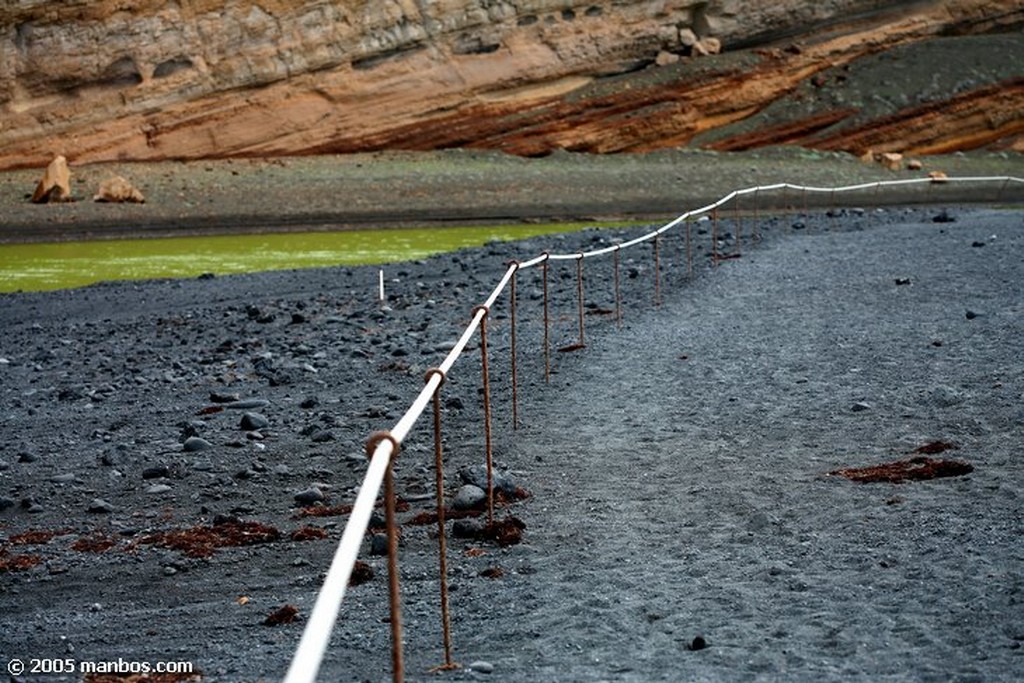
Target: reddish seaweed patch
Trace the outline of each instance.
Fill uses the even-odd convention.
[[[55,537],[68,535],[74,532],[70,529],[61,529],[59,530],[28,530],[10,537],[8,542],[12,545],[31,545],[46,544]]]
[[[869,467],[841,469],[830,472],[830,475],[841,476],[860,483],[872,483],[879,482],[902,483],[909,481],[919,481],[965,475],[973,471],[973,466],[963,461],[941,460],[919,456],[913,458]]]
[[[414,516],[406,522],[410,526],[420,526],[432,524],[436,524],[438,520],[438,516],[436,511],[423,511]],[[445,508],[445,520],[462,519],[472,517],[477,517],[483,514],[483,510],[455,510],[451,508]]]
[[[9,572],[25,571],[37,565],[42,562],[42,556],[25,554],[10,555],[5,551],[0,551],[0,573]]]
[[[370,565],[362,561],[357,560],[350,576],[348,586],[357,586],[367,582],[374,578],[374,570]]]
[[[272,542],[280,539],[281,535],[277,529],[258,522],[229,521],[215,526],[196,526],[186,529],[174,530],[148,535],[139,540],[139,543],[175,549],[190,557],[200,558],[212,556],[217,549],[223,547],[252,545]]]
[[[490,567],[483,570],[478,574],[482,577],[492,579],[498,579],[504,577],[504,570],[498,566],[493,566],[495,567]]]
[[[522,532],[526,527],[525,523],[512,515],[501,520],[494,520],[483,527],[478,536],[482,540],[488,540],[496,542],[499,546],[506,547],[520,543],[522,539]]]
[[[935,441],[932,441],[917,448],[912,452],[924,455],[932,455],[944,452],[948,450],[956,450],[958,446],[952,443],[939,440]]]
[[[335,506],[322,506],[318,505],[300,508],[294,516],[295,519],[306,517],[315,517],[342,516],[350,514],[353,509],[353,504],[344,504]],[[398,498],[395,506],[396,512],[407,512],[410,508],[409,502],[402,499]],[[384,507],[383,499],[378,499],[375,504],[375,507],[380,508]]]
[[[267,626],[275,626],[292,623],[297,619],[299,611],[294,605],[284,605],[271,613],[262,623]]]
[[[317,540],[327,538],[328,534],[326,530],[322,528],[307,525],[295,530],[291,532],[290,537],[291,541],[302,541]]]
[[[352,504],[345,504],[334,506],[313,506],[301,508],[296,514],[296,518],[309,517],[317,517],[342,516],[350,514],[353,508]]]
[[[94,534],[91,536],[84,536],[79,538],[71,545],[71,549],[79,552],[102,553],[117,545],[117,540],[100,534]]]

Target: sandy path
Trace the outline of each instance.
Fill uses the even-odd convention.
[[[1024,525],[1018,506],[1024,482],[1015,461],[1024,429],[1019,338],[1024,330],[1020,272],[1024,238],[1018,221],[988,213],[949,227],[919,222],[840,234],[804,234],[770,244],[676,294],[659,311],[633,316],[623,334],[596,333],[589,349],[565,366],[544,397],[544,417],[522,431],[506,456],[529,470],[536,498],[528,508],[529,543],[506,560],[530,565],[528,580],[510,579],[512,595],[501,596],[502,615],[461,634],[461,649],[494,657],[499,680],[717,680],[767,678],[1017,678],[1024,670],[1024,620],[1019,609]],[[906,458],[912,449],[934,439],[952,440],[977,471],[969,477],[902,485],[860,485],[824,475],[832,469]],[[700,634],[711,646],[698,653],[686,648]]]

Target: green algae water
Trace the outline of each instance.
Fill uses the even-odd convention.
[[[80,287],[101,281],[194,277],[206,273],[223,274],[344,265],[381,264],[423,258],[431,255],[484,245],[492,241],[507,241],[583,229],[591,224],[548,224],[503,226],[412,229],[387,229],[332,232],[284,233],[4,245],[0,245],[0,292],[39,291]],[[523,254],[528,259],[536,254]]]

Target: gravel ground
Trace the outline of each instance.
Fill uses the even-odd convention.
[[[178,163],[126,163],[71,166],[73,203],[35,206],[28,201],[43,169],[0,172],[0,244],[11,242],[271,231],[326,230],[378,227],[627,219],[659,219],[710,203],[736,189],[785,182],[823,187],[925,177],[934,170],[954,176],[1023,176],[1021,155],[1009,152],[938,155],[924,158],[921,171],[890,171],[877,164],[867,164],[850,155],[779,146],[740,154],[681,149],[647,154],[588,155],[559,152],[543,158],[526,159],[496,152],[458,149],[419,153],[398,152],[274,159],[241,159]],[[799,204],[863,206],[890,203],[1024,200],[1024,184],[981,186],[916,186],[879,193],[871,191],[850,195],[811,195],[799,198]],[[145,194],[146,204],[107,204],[90,201],[102,180],[115,173],[128,179]]]
[[[436,544],[429,527],[409,524],[433,495],[432,447],[426,419],[412,432],[397,465],[398,492],[408,502],[401,554],[408,677],[412,680],[589,681],[827,679],[1019,680],[1024,674],[1022,475],[1016,463],[1024,429],[1021,353],[1024,216],[1019,210],[927,208],[789,216],[760,221],[763,242],[751,246],[747,219],[740,257],[709,266],[709,223],[693,226],[694,276],[687,279],[682,237],[672,236],[660,245],[662,306],[655,308],[651,247],[622,252],[623,325],[615,325],[611,260],[585,261],[586,349],[553,354],[551,383],[543,382],[540,271],[523,272],[519,282],[520,428],[511,430],[508,395],[509,315],[502,298],[489,324],[496,459],[504,473],[533,495],[498,512],[526,523],[522,543],[503,548],[487,542],[454,538],[449,551],[456,672],[426,673],[443,661],[437,611]],[[0,429],[1,661],[68,657],[77,668],[88,661],[191,662],[210,681],[274,681],[283,677],[345,522],[345,515],[302,517],[295,496],[317,486],[327,507],[349,503],[366,467],[361,445],[370,432],[393,425],[511,258],[590,248],[639,234],[638,230],[592,231],[441,256],[397,268],[385,311],[376,306],[376,268],[345,268],[97,286],[61,292],[0,295]],[[377,576],[349,592],[322,671],[324,681],[389,679],[385,567],[368,538],[363,556]],[[460,486],[457,471],[483,461],[478,349],[470,349],[444,387],[448,495]],[[972,464],[968,476],[901,484],[857,484],[828,472],[902,459],[935,440],[958,447],[942,456]],[[575,262],[552,264],[552,348],[577,342]],[[199,530],[261,543],[215,549],[195,543]],[[266,627],[267,616],[286,604],[298,608],[296,622]],[[721,249],[733,254],[739,227],[723,220]],[[26,675],[17,680],[82,680],[76,675]]]

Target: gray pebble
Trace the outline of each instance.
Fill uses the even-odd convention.
[[[5,497],[0,497],[0,511],[2,511],[15,506],[16,502],[12,499]]]
[[[491,674],[494,670],[494,665],[488,661],[478,660],[469,664],[468,668],[473,671],[485,674]]]
[[[311,440],[316,443],[327,443],[335,440],[336,438],[333,432],[329,430],[317,429],[311,436]]]
[[[481,488],[472,484],[466,484],[459,488],[453,500],[452,506],[456,510],[467,510],[480,509],[486,504],[487,498],[486,492]]]
[[[374,556],[384,556],[388,554],[388,539],[386,534],[372,534],[370,541],[370,554]]]
[[[454,521],[452,527],[452,537],[468,539],[476,538],[483,529],[483,525],[478,521],[474,519],[460,519]]]
[[[147,488],[146,491],[147,494],[160,494],[165,493],[172,490],[172,487],[169,485],[160,483],[162,484],[155,484]]]
[[[142,474],[142,479],[150,479],[165,478],[170,475],[169,468],[165,465],[158,465],[152,466],[143,469]]]
[[[183,450],[186,452],[196,452],[212,448],[212,444],[201,437],[194,436],[187,438],[183,445]]]
[[[61,473],[63,474],[56,475],[50,478],[50,481],[54,483],[69,483],[74,482],[76,478],[75,474],[71,473]]]
[[[110,513],[116,510],[114,506],[101,498],[96,498],[91,501],[86,511],[93,513]]]
[[[851,407],[852,412],[861,412],[870,410],[871,408],[870,404],[863,402],[856,402]]]
[[[311,505],[315,503],[325,501],[325,494],[316,486],[311,486],[311,487],[295,494],[294,499],[299,503],[305,505]]]
[[[458,474],[464,483],[474,485],[486,491],[487,487],[487,469],[485,464],[461,468]],[[500,491],[510,496],[514,496],[517,488],[516,484],[512,477],[506,473],[494,470],[492,474],[492,483],[495,491]]]
[[[265,407],[270,405],[269,400],[259,399],[243,399],[245,400],[234,401],[223,405],[224,409],[241,410],[253,410]]]
[[[245,412],[240,421],[240,428],[245,431],[256,431],[268,427],[270,423],[268,419],[262,414],[254,412]]]

